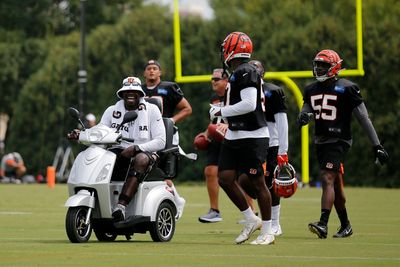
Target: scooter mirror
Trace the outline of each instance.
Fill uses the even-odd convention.
[[[125,123],[135,121],[138,116],[137,112],[133,111],[130,111],[126,113],[125,114],[122,121],[120,125],[118,126],[116,131],[118,132],[120,129]]]
[[[72,107],[69,107],[68,110],[68,114],[79,122],[83,128],[84,130],[85,128],[85,127],[83,123],[80,118],[80,112],[76,109]]]
[[[79,111],[76,109],[72,107],[69,107],[68,110],[68,114],[75,119],[79,120],[80,119],[79,116]]]

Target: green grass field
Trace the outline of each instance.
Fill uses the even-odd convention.
[[[49,188],[45,185],[11,185],[0,184],[0,266],[97,266],[147,266],[151,267],[162,266],[292,266],[400,266],[400,190],[363,188],[346,188],[349,215],[355,235],[346,239],[336,239],[330,238],[340,224],[334,211],[331,216],[328,239],[320,240],[308,231],[307,224],[319,218],[320,189],[314,188],[299,189],[293,197],[282,201],[281,220],[284,235],[276,239],[276,244],[269,246],[253,246],[248,243],[235,245],[234,240],[241,230],[241,226],[236,223],[242,216],[221,190],[220,199],[223,222],[211,224],[200,224],[197,218],[208,210],[208,199],[205,185],[179,185],[178,189],[187,202],[183,217],[177,224],[175,235],[170,243],[153,243],[149,234],[135,234],[130,242],[121,237],[111,243],[99,243],[93,234],[89,242],[82,244],[71,244],[66,236],[64,223],[66,211],[64,203],[67,198],[67,185],[57,184],[55,188]],[[257,236],[257,231],[250,240]]]

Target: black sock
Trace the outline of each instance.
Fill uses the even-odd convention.
[[[337,211],[337,213],[341,223],[342,228],[343,227],[347,226],[349,222],[347,214],[347,210],[345,209],[341,211]]]
[[[328,224],[330,213],[331,211],[327,209],[321,209],[321,213],[320,222],[325,224],[326,225]]]
[[[220,213],[218,209],[211,208],[211,210],[216,211],[214,212]]]

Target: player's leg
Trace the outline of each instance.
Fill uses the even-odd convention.
[[[199,216],[199,221],[202,222],[217,222],[222,221],[220,214],[218,203],[219,190],[218,177],[218,166],[214,165],[207,165],[204,170],[204,174],[206,179],[206,183],[209,199],[210,204],[210,208],[208,213],[200,217]]]
[[[342,170],[338,175],[336,180],[335,181],[335,200],[334,205],[340,221],[341,225],[337,233],[333,235],[333,237],[338,238],[342,238],[352,236],[353,232],[351,225],[348,218],[347,211],[345,203],[346,203],[346,199],[344,191],[343,173],[343,167]]]
[[[272,233],[276,236],[282,235],[282,230],[280,224],[280,197],[276,195],[275,190],[274,192],[272,184],[273,178],[273,173],[277,164],[278,145],[273,147],[269,147],[268,149],[265,180],[271,195],[271,211],[272,229]]]

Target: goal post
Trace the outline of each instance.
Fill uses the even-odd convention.
[[[175,69],[175,82],[181,83],[209,82],[211,78],[211,75],[194,75],[182,76],[181,44],[180,29],[179,4],[179,0],[174,0],[173,15],[173,22]],[[292,79],[295,78],[312,78],[313,76],[312,70],[306,70],[304,71],[291,71],[269,72],[265,74],[264,78],[271,80],[277,80],[285,84],[292,93],[300,110],[303,103],[303,97],[301,91],[297,85]],[[362,0],[354,0],[356,5],[356,19],[355,23],[356,27],[356,37],[357,59],[357,69],[345,69],[340,72],[340,76],[364,76],[363,61],[363,51],[362,28]],[[310,179],[309,178],[309,126],[304,126],[301,130],[301,174],[303,184],[308,184]]]

